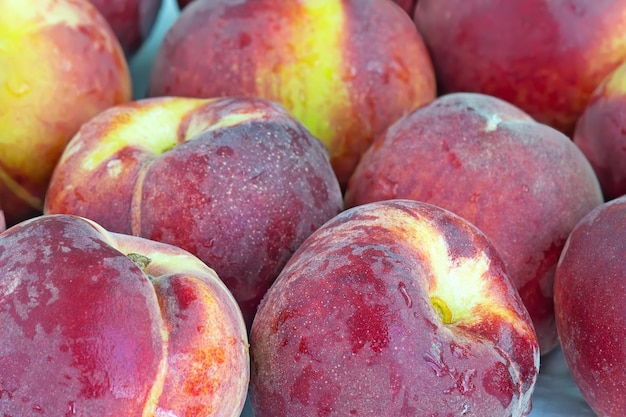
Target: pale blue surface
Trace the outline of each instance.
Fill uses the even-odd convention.
[[[577,388],[570,377],[561,352],[558,350],[542,358],[540,376],[533,397],[533,410],[530,417],[594,417],[595,415],[584,401]],[[133,77],[133,88],[136,98],[142,97],[147,90],[149,74],[156,52],[167,30],[178,15],[178,8],[174,0],[163,0],[163,7],[158,18],[155,30],[139,52],[131,59],[130,66]],[[253,417],[252,409],[247,403],[241,417]]]

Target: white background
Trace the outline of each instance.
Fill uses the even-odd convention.
[[[530,417],[591,417],[595,416],[581,396],[577,388],[570,377],[561,352],[558,350],[549,354],[541,359],[541,368],[538,382],[533,397],[533,410]],[[154,29],[150,37],[139,52],[129,61],[133,78],[133,88],[136,98],[142,97],[146,94],[151,66],[156,52],[166,32],[178,15],[179,11],[174,0],[163,0],[163,6]],[[241,417],[254,417],[248,403]]]

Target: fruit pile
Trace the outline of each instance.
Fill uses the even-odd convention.
[[[588,405],[598,416],[626,416],[626,110],[626,0],[294,0],[112,0],[0,0],[0,414],[4,417],[45,416],[116,416],[167,417],[240,416],[247,401],[255,417],[335,416],[400,417],[443,416],[505,417],[531,415],[534,389],[546,354],[561,350],[573,380]],[[176,16],[151,60],[145,91],[138,93],[128,66],[144,45],[165,6],[177,7]]]

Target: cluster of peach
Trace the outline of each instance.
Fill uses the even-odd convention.
[[[5,416],[240,416],[248,394],[256,417],[319,416],[524,416],[530,413],[542,355],[561,347],[575,382],[595,412],[605,417],[626,415],[626,344],[621,336],[626,330],[626,182],[626,0],[406,0],[178,0],[180,12],[159,48],[149,75],[148,97],[133,97],[128,62],[152,31],[162,0],[0,0],[0,215],[0,340],[0,412]]]

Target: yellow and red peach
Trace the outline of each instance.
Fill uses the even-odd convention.
[[[166,35],[156,57],[150,80],[150,95],[203,97],[234,96],[256,96],[278,102],[290,111],[318,138],[328,147],[332,164],[340,183],[344,185],[372,138],[405,113],[435,98],[435,79],[430,58],[421,38],[409,16],[388,0],[279,1],[272,0],[237,1],[195,1],[186,7]]]
[[[146,99],[110,108],[86,123],[68,145],[54,172],[45,203],[45,213],[69,213],[91,218],[110,230],[144,237],[182,247],[197,256],[216,271],[237,299],[247,323],[251,323],[259,301],[291,255],[309,234],[343,209],[342,194],[323,144],[306,130],[302,124],[278,104],[257,98],[229,98],[203,99],[163,97]]]
[[[0,236],[0,345],[0,408],[5,416],[96,416],[102,417],[137,416],[239,416],[245,401],[249,379],[249,357],[245,323],[235,300],[214,271],[190,254],[176,247],[136,237],[110,233],[94,222],[77,216],[49,215],[25,221],[9,229]]]
[[[345,201],[347,207],[385,199],[406,198],[432,203],[452,211],[473,223],[489,237],[504,260],[510,277],[515,284],[532,318],[543,355],[559,345],[554,321],[553,290],[554,272],[558,258],[569,233],[580,219],[603,201],[599,183],[588,161],[572,141],[562,133],[546,125],[538,123],[517,107],[494,97],[473,93],[455,93],[443,96],[411,113],[391,126],[385,134],[378,137],[364,156],[351,179],[346,192]]]
[[[262,301],[251,330],[251,403],[256,417],[345,416],[356,415],[368,417],[461,416],[523,416],[528,414],[539,365],[539,349],[531,320],[497,252],[482,233],[467,221],[439,207],[410,200],[391,200],[368,204],[346,210],[328,222],[307,239],[292,257]]]
[[[626,64],[622,64],[605,79],[596,89],[592,95],[583,113],[578,120],[573,138],[574,143],[580,148],[592,165],[601,184],[605,199],[609,200],[626,194]]]
[[[0,202],[9,225],[41,213],[45,194],[52,171],[66,144],[84,122],[108,107],[127,101],[131,98],[130,75],[124,55],[114,34],[101,14],[89,2],[76,0],[35,0],[26,2],[15,0],[0,0]]]

